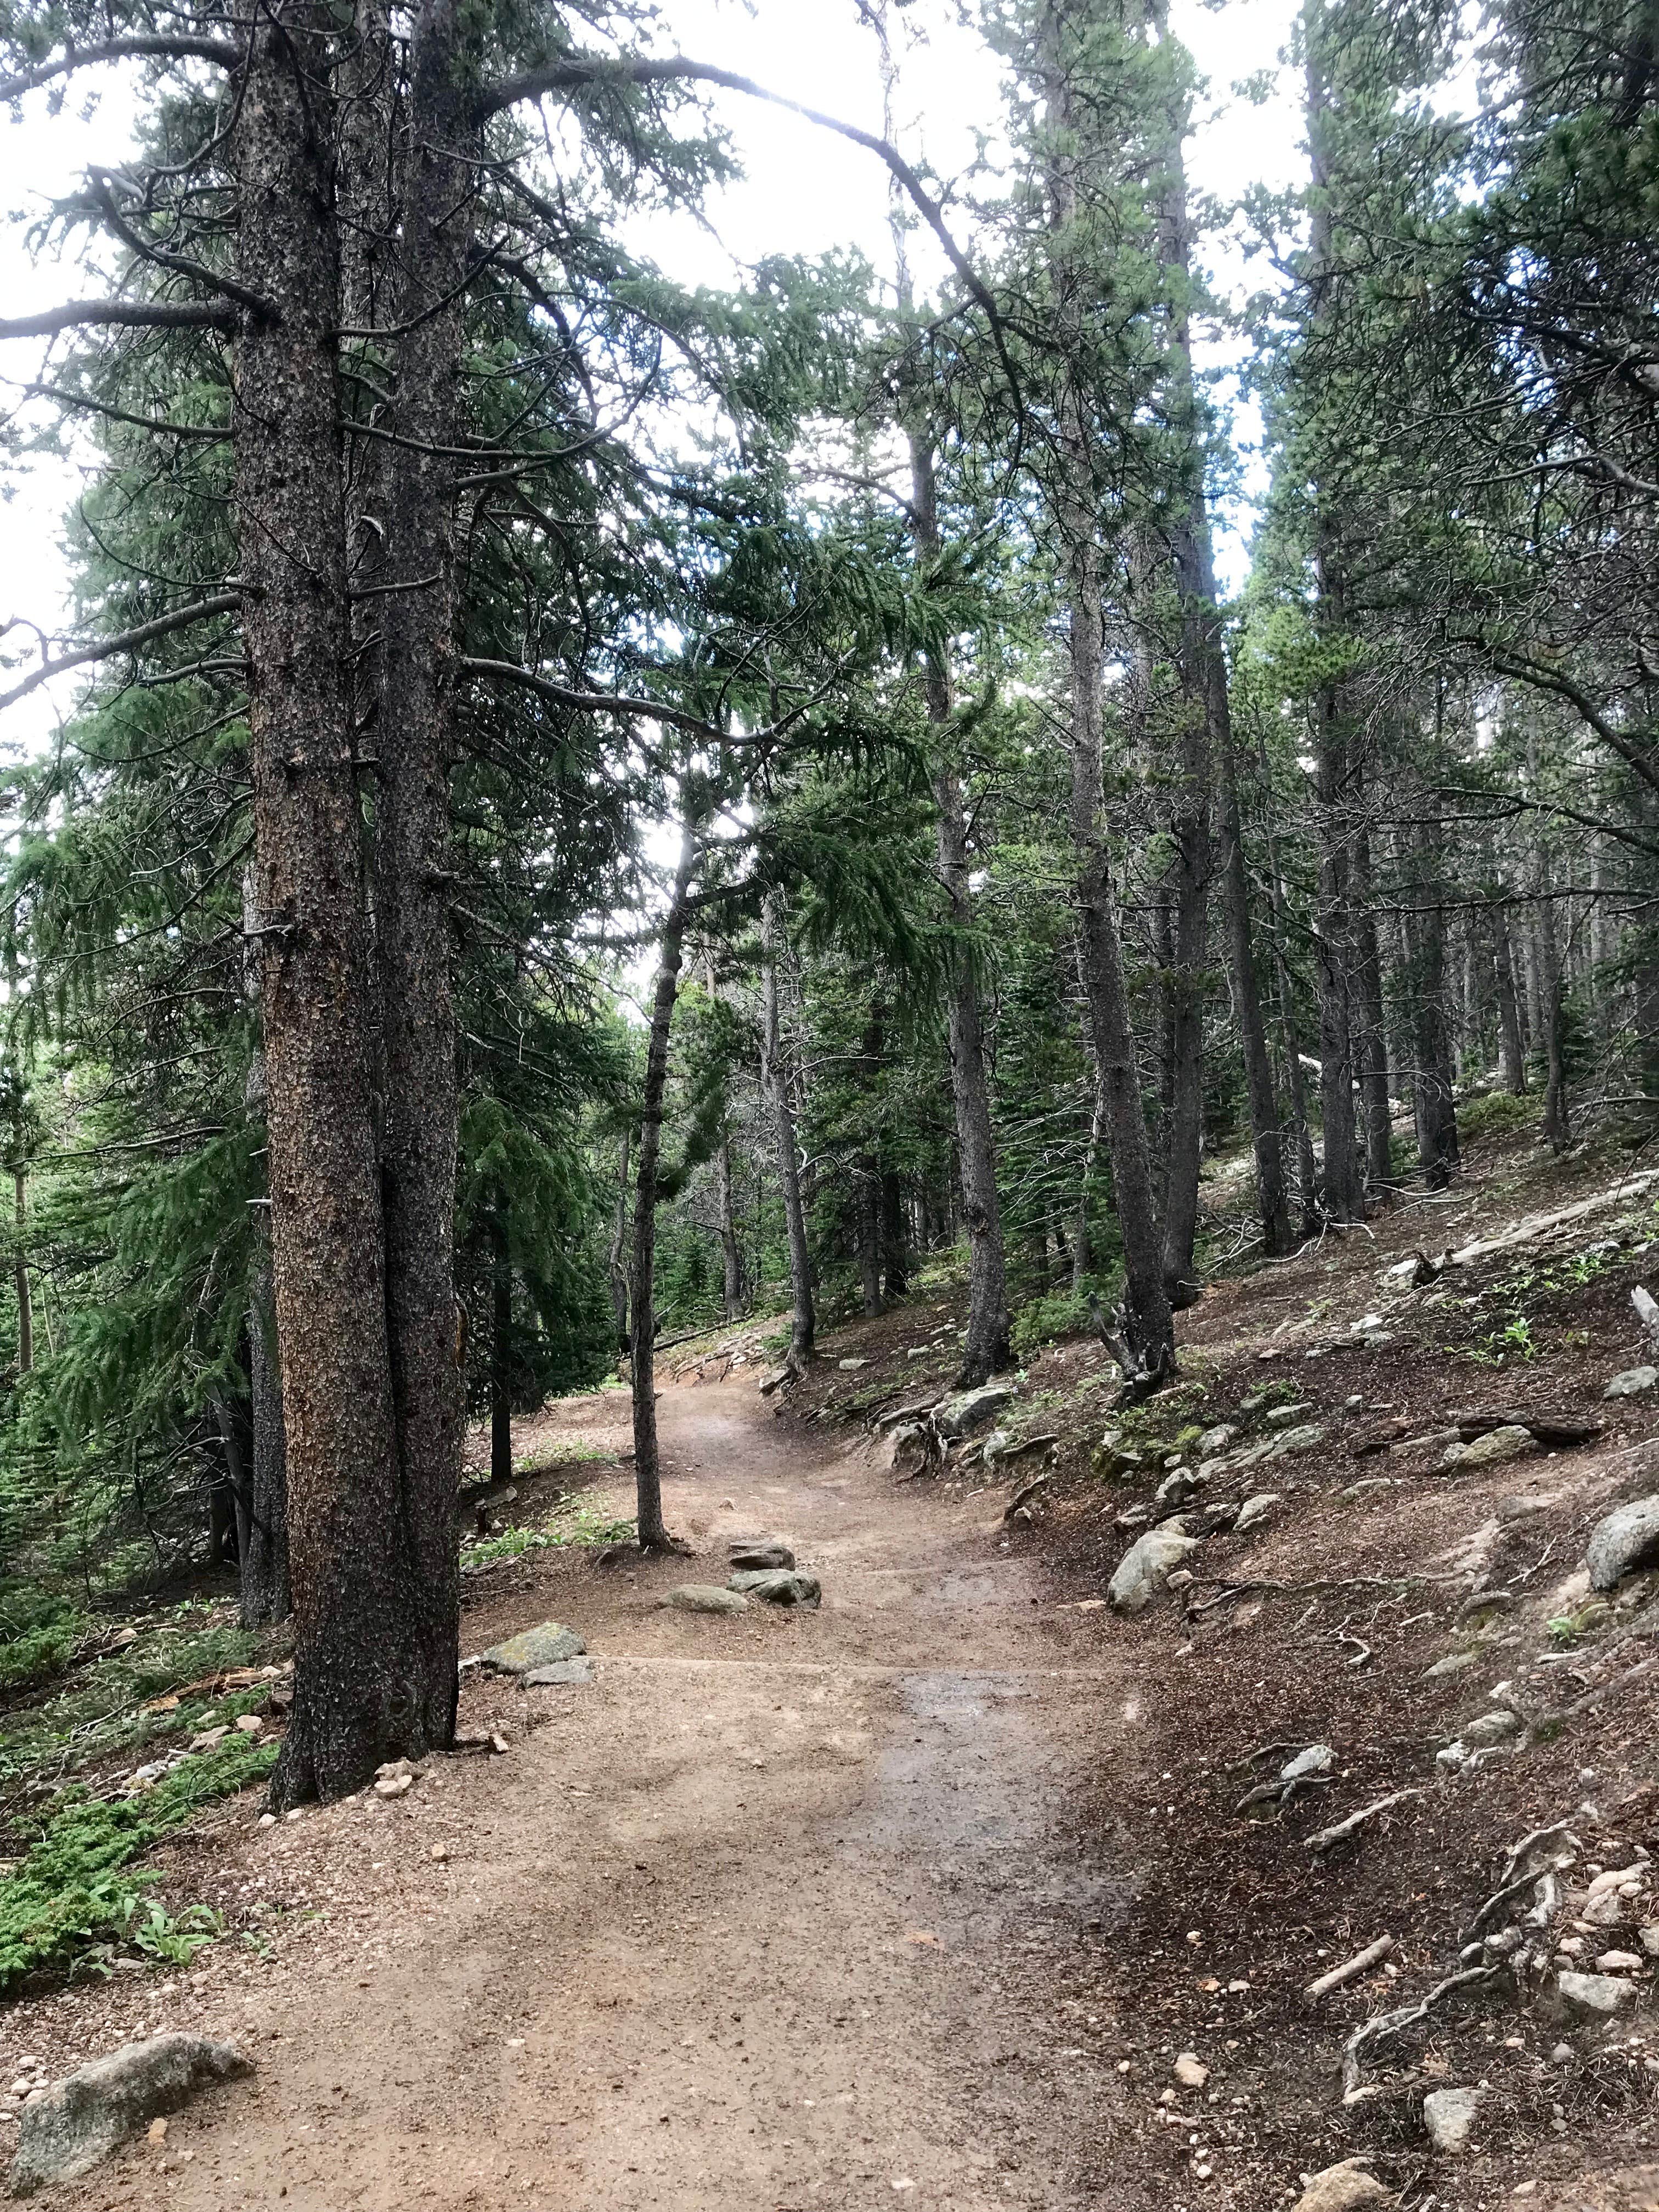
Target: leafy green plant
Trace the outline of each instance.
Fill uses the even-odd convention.
[[[1010,1340],[1014,1354],[1023,1358],[1034,1351],[1062,1339],[1083,1334],[1090,1327],[1086,1302],[1067,1292],[1041,1296],[1021,1307],[1013,1318]]]
[[[597,1546],[632,1541],[636,1533],[633,1518],[610,1518],[586,1500],[562,1500],[550,1524],[539,1528],[510,1527],[464,1546],[463,1560],[470,1566],[489,1565],[538,1550],[578,1546]]]
[[[82,1785],[73,1785],[52,1801],[27,1853],[0,1883],[0,1988],[40,1966],[69,1962],[102,1946],[129,1942],[145,1947],[138,1930],[147,1931],[152,1956],[177,1956],[158,1946],[205,1939],[201,1921],[158,1923],[142,1906],[155,1875],[125,1870],[157,1840],[185,1826],[202,1806],[230,1795],[270,1772],[277,1748],[234,1733],[212,1749],[186,1759],[140,1795],[119,1799],[94,1798]]]

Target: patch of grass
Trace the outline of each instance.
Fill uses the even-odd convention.
[[[76,1784],[53,1798],[25,1856],[0,1882],[0,1988],[37,1968],[80,1960],[106,1966],[115,1946],[131,1942],[155,1956],[177,1959],[210,1938],[205,1923],[170,1920],[146,1894],[158,1876],[131,1864],[159,1839],[182,1828],[204,1805],[234,1793],[268,1773],[278,1755],[276,1744],[258,1744],[239,1734],[185,1760],[140,1796],[116,1800],[96,1798]]]
[[[79,1614],[67,1612],[58,1618],[30,1626],[0,1645],[0,1693],[9,1694],[34,1687],[68,1668],[88,1626]]]
[[[469,1568],[484,1567],[544,1549],[629,1542],[636,1537],[635,1519],[606,1517],[597,1506],[583,1499],[570,1498],[558,1502],[548,1523],[536,1528],[513,1526],[463,1546],[462,1562]]]
[[[514,1474],[530,1477],[574,1465],[599,1463],[613,1459],[614,1454],[609,1449],[580,1436],[555,1436],[544,1439],[514,1462]]]

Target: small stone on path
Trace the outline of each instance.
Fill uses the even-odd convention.
[[[1292,2212],[1360,2212],[1360,2208],[1393,2203],[1396,2200],[1377,2179],[1365,2171],[1361,2160],[1351,2158],[1308,2177],[1302,2193],[1296,2201]]]
[[[1530,1430],[1517,1424],[1507,1424],[1491,1430],[1467,1444],[1458,1443],[1449,1446],[1439,1464],[1443,1472],[1455,1469],[1461,1472],[1534,1453],[1541,1449]]]
[[[1467,2147],[1484,2097],[1479,2087],[1461,2087],[1432,2091],[1425,2097],[1423,2107],[1424,2121],[1431,2141],[1436,2149],[1448,2155],[1461,2154]]]
[[[1602,1393],[1603,1400],[1613,1400],[1647,1393],[1659,1387],[1659,1367],[1644,1364],[1622,1371],[1612,1378]]]
[[[793,1569],[797,1565],[794,1552],[781,1537],[732,1540],[728,1546],[729,1564],[733,1571],[771,1571]]]
[[[1194,2089],[1203,2089],[1209,2079],[1210,2069],[1193,2052],[1182,2052],[1176,2059],[1173,2070],[1176,2080],[1182,2086]]]
[[[1573,2010],[1589,2016],[1609,2017],[1628,2008],[1634,2001],[1637,1992],[1634,1984],[1613,1977],[1563,1971],[1558,1976],[1557,1988],[1564,2002]]]
[[[594,1679],[592,1661],[585,1656],[530,1669],[523,1678],[527,1686],[583,1686],[591,1685]]]

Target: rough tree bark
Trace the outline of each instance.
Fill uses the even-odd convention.
[[[642,1096],[632,1243],[631,1297],[634,1322],[630,1361],[637,1509],[637,1537],[641,1548],[667,1549],[672,1541],[663,1519],[654,1375],[654,1266],[657,1203],[665,1097],[672,1018],[678,994],[691,882],[697,858],[696,823],[689,809],[684,823],[680,853],[659,943]]]
[[[266,1627],[288,1619],[293,1607],[289,1571],[286,1454],[280,1362],[277,1354],[268,1192],[252,1208],[252,1259],[249,1275],[246,1340],[251,1436],[247,1459],[246,1528],[239,1533],[239,1591],[241,1624],[249,1628]],[[254,870],[244,874],[244,988],[256,1036],[245,1085],[245,1105],[251,1125],[262,1127],[267,1121],[267,1086],[260,1000],[261,940],[257,933],[257,896]]]
[[[376,1027],[362,888],[361,818],[349,691],[342,431],[335,355],[339,258],[332,212],[333,134],[328,78],[333,13],[318,0],[275,0],[249,27],[236,129],[240,277],[275,309],[245,316],[238,339],[235,386],[235,507],[249,677],[250,754],[268,1109],[274,1297],[285,1390],[290,1559],[297,1620],[292,1721],[270,1789],[275,1808],[356,1790],[383,1759],[429,1747],[430,1686],[410,1631],[414,1602],[409,1551],[401,1534],[371,1042]]]
[[[490,1479],[493,1483],[509,1483],[513,1471],[512,1414],[513,1411],[512,1376],[513,1279],[509,1245],[504,1224],[498,1219],[494,1225],[491,1240],[490,1447]]]
[[[780,895],[773,891],[764,901],[763,922],[762,992],[762,1084],[773,1109],[789,1252],[793,1306],[788,1364],[798,1373],[813,1354],[816,1321],[809,1249],[793,1107],[781,1038],[779,973],[783,937]]]

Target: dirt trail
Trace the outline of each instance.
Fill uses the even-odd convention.
[[[196,1990],[187,2024],[240,2034],[259,2059],[258,2078],[176,2120],[163,2148],[140,2144],[64,2197],[70,2203],[340,2212],[343,2207],[601,2208],[983,2207],[1100,2203],[1086,2178],[1116,2086],[1111,2027],[1055,1992],[1121,1917],[1120,1878],[1073,1834],[1068,1808],[1085,1771],[1105,1757],[1134,1762],[1135,1691],[1097,1617],[1040,1604],[1030,1569],[1000,1549],[991,1498],[951,1503],[775,1419],[750,1383],[664,1391],[668,1514],[704,1556],[623,1575],[586,1570],[482,1620],[489,1634],[553,1609],[583,1630],[598,1662],[594,1688],[526,1692],[479,1685],[468,1701],[507,1717],[509,1757],[443,1762],[398,1803],[360,1801],[248,1838],[247,1880],[329,1904],[331,1929],[240,1983],[218,1972]],[[780,1529],[825,1587],[820,1613],[703,1619],[658,1607],[660,1588],[680,1579],[721,1580],[727,1535]]]

